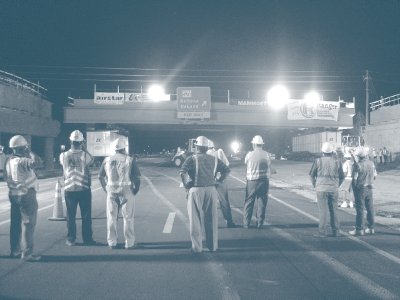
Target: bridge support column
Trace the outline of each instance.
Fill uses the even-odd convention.
[[[53,169],[54,167],[54,138],[46,137],[44,141],[44,154],[45,152],[44,159],[43,157],[45,169]]]

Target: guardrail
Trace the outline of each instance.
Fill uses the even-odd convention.
[[[391,97],[382,98],[376,101],[370,103],[370,110],[373,111],[385,106],[391,106],[400,104],[400,94],[395,94],[397,95],[389,96]]]
[[[10,73],[0,70],[0,82],[17,87],[35,95],[45,99],[46,97],[45,92],[47,92],[47,89],[38,84],[36,84],[20,77]]]

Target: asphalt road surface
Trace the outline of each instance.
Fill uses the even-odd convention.
[[[400,237],[399,232],[377,224],[375,236],[351,237],[345,234],[354,224],[354,216],[342,211],[338,212],[344,236],[335,238],[319,238],[315,236],[317,232],[318,208],[314,202],[281,188],[271,186],[266,222],[262,229],[243,229],[241,225],[245,182],[243,165],[232,166],[231,176],[227,179],[234,220],[239,227],[228,229],[219,210],[219,252],[204,252],[199,255],[191,255],[185,194],[180,182],[177,169],[156,159],[144,159],[139,162],[142,174],[142,187],[136,199],[135,228],[138,250],[108,249],[106,241],[105,195],[95,175],[93,179],[93,223],[94,239],[102,244],[94,246],[81,245],[80,224],[78,219],[78,245],[71,247],[65,246],[66,221],[48,221],[53,214],[55,178],[40,179],[38,224],[36,228],[35,251],[42,256],[41,262],[26,262],[9,258],[9,205],[5,183],[0,182],[0,299],[243,299],[400,299]],[[122,218],[119,222],[119,241],[122,245]]]

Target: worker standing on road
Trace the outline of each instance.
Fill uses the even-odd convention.
[[[92,237],[92,219],[91,215],[92,207],[91,182],[91,175],[89,167],[94,161],[92,156],[87,151],[84,145],[84,141],[83,134],[78,130],[74,130],[70,136],[71,148],[67,151],[61,153],[59,159],[63,168],[65,199],[67,211],[67,236],[66,245],[71,246],[75,245],[76,237],[76,215],[78,203],[80,208],[82,220],[82,237],[84,245],[95,245],[96,243]]]
[[[229,172],[229,168],[220,160],[216,157],[206,154],[208,147],[208,139],[202,135],[196,138],[196,153],[186,159],[181,168],[180,173],[183,183],[188,192],[188,211],[190,227],[190,235],[192,243],[192,253],[198,253],[202,252],[202,224],[204,224],[205,231],[206,245],[210,251],[216,251],[218,248],[218,215],[217,208],[218,194],[215,186],[218,182],[222,182]],[[216,181],[215,175],[219,172],[222,176]],[[202,213],[204,218],[202,220]]]
[[[356,224],[355,229],[349,232],[349,234],[354,235],[374,234],[374,218],[373,195],[373,182],[377,176],[377,172],[374,164],[368,157],[368,150],[365,148],[359,148],[355,153],[358,158],[355,162],[352,174],[352,185],[354,194],[356,211]],[[364,232],[364,206],[367,212],[367,227]]]
[[[107,217],[107,238],[108,246],[112,249],[117,249],[117,225],[118,213],[121,208],[124,227],[125,249],[135,249],[134,219],[135,201],[134,196],[138,193],[140,186],[140,172],[133,157],[130,156],[125,152],[126,144],[125,138],[118,138],[112,145],[113,150],[115,150],[115,155],[105,158],[100,168],[99,175],[99,179],[104,191],[107,193],[106,207]]]
[[[342,195],[342,202],[340,206],[340,207],[345,208],[349,207],[353,209],[354,203],[353,199],[354,197],[352,191],[352,175],[353,163],[351,155],[347,152],[344,156],[345,160],[343,164],[342,165],[343,171],[345,175],[345,179],[344,181],[340,186],[340,191]]]
[[[41,159],[30,150],[26,139],[22,135],[17,135],[10,138],[9,147],[13,150],[12,156],[6,159],[4,171],[4,179],[7,183],[9,190],[9,199],[11,203],[10,241],[11,249],[10,258],[19,257],[21,254],[21,259],[27,261],[38,261],[41,257],[33,254],[34,238],[34,234],[37,218],[38,204],[36,194],[38,187],[38,183],[37,178],[34,172],[34,168],[38,167],[42,163]]]
[[[336,237],[340,235],[339,230],[339,223],[337,215],[338,199],[338,189],[344,180],[344,173],[341,165],[334,156],[334,150],[333,145],[326,141],[322,146],[322,150],[323,156],[315,160],[309,173],[314,188],[316,188],[318,206],[319,208],[319,236],[324,237],[328,235],[327,224],[329,215],[332,236]]]
[[[233,222],[231,210],[228,193],[228,189],[227,185],[225,181],[217,181],[221,174],[217,173],[216,176],[217,182],[216,188],[218,193],[218,197],[221,209],[223,216],[226,221],[228,228],[234,228],[235,226],[234,222]],[[207,154],[217,157],[220,160],[227,166],[229,167],[229,162],[223,150],[221,149],[216,150],[213,141],[209,140],[209,142]]]
[[[246,177],[247,181],[246,186],[246,193],[244,207],[243,228],[249,228],[251,222],[255,201],[258,200],[256,217],[257,219],[257,228],[260,229],[264,223],[266,212],[266,208],[268,200],[269,186],[269,180],[271,172],[271,162],[269,153],[263,150],[264,141],[260,135],[255,135],[251,142],[253,146],[253,151],[248,152],[245,158],[245,163],[247,167]]]

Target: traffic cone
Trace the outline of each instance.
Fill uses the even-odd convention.
[[[58,180],[56,184],[55,191],[55,200],[53,210],[53,215],[50,219],[49,217],[48,220],[55,221],[62,221],[66,219],[64,216],[63,210],[62,197],[62,191],[60,181]]]

